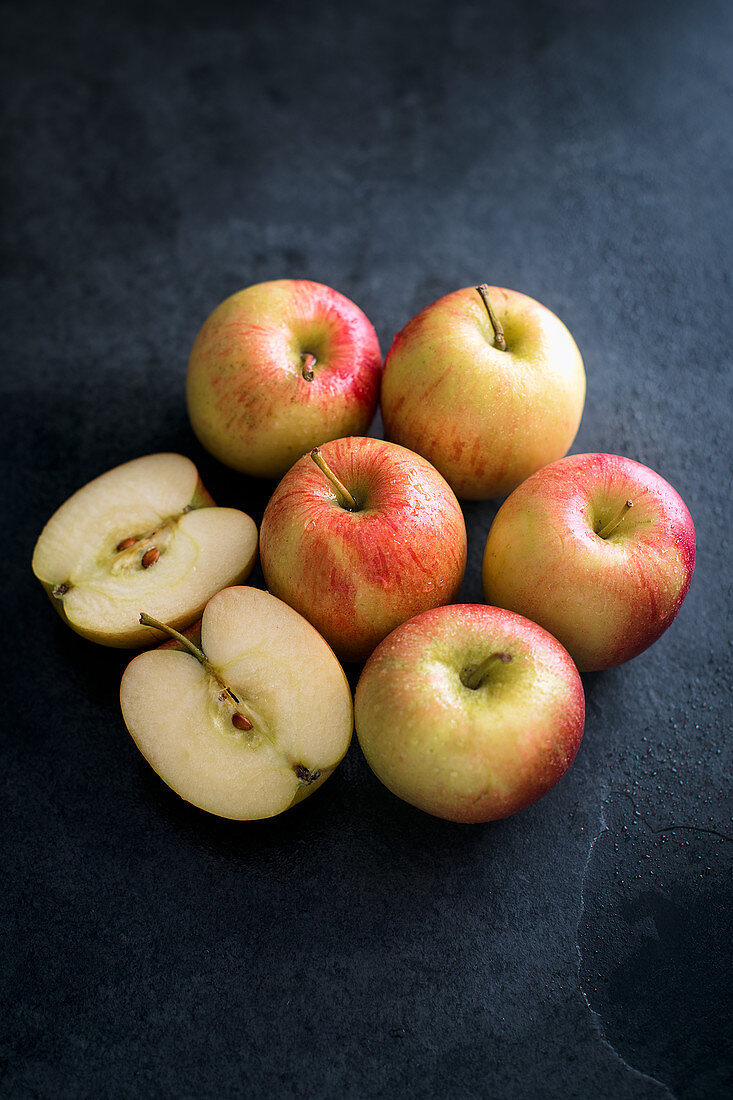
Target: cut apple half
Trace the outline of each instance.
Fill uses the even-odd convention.
[[[178,635],[177,646],[166,645],[134,657],[122,677],[120,699],[124,720],[139,749],[164,782],[185,800],[206,811],[229,819],[248,820],[273,817],[309,795],[323,783],[347,752],[353,725],[352,697],[344,672],[329,646],[311,624],[282,601],[259,589],[233,586],[214,595],[204,610],[199,637]]]
[[[126,649],[152,643],[157,637],[139,622],[140,609],[177,628],[186,626],[198,618],[213,593],[247,578],[254,564],[257,550],[257,529],[253,520],[240,510],[216,507],[201,483],[196,466],[185,456],[167,453],[143,457],[116,467],[87,484],[61,506],[46,525],[37,542],[33,557],[33,570],[63,618],[78,634],[105,645]]]

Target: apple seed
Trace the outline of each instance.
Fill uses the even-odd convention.
[[[155,564],[160,559],[160,550],[156,547],[152,547],[145,552],[146,553],[142,556],[141,563],[143,568],[146,569]]]
[[[243,731],[249,731],[253,729],[253,725],[252,722],[239,712],[235,712],[232,717],[232,725],[236,728]]]
[[[116,548],[117,552],[123,551],[129,548],[134,545],[138,540],[136,536],[129,536],[118,543]]]

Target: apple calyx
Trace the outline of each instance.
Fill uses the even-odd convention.
[[[478,665],[465,671],[461,676],[461,681],[464,686],[472,690],[477,690],[484,682],[486,677],[492,668],[498,663],[507,664],[512,661],[512,655],[506,652],[497,651],[491,654]]]
[[[614,532],[625,516],[633,506],[633,500],[627,499],[617,514],[598,531],[596,533],[599,538],[606,539]]]
[[[313,367],[315,366],[317,361],[315,356],[311,353],[306,353],[301,356],[303,363],[301,374],[304,380],[308,381],[312,381],[314,377]]]
[[[67,594],[71,587],[71,585],[66,583],[62,583],[53,587],[51,593],[54,599],[62,599]]]
[[[481,284],[475,288],[482,299],[490,320],[494,333],[494,343],[496,348],[501,351],[507,351],[507,344],[503,329],[495,313],[491,304],[488,292],[489,288],[487,284]]]
[[[334,488],[338,502],[345,509],[353,512],[359,510],[359,505],[352,495],[330,468],[323,458],[318,447],[314,447],[310,453],[312,459],[318,467],[328,479]]]
[[[162,631],[181,644],[190,654],[196,658],[205,670],[217,683],[222,689],[218,696],[219,702],[228,702],[236,708],[232,716],[232,725],[237,729],[244,732],[250,731],[255,727],[246,715],[242,714],[240,709],[241,705],[240,701],[233,691],[226,685],[209,661],[204,652],[182,633],[141,611],[139,621],[142,625]]]
[[[319,770],[311,771],[302,764],[296,764],[292,766],[298,779],[305,785],[309,785],[318,780],[321,776],[322,772]]]

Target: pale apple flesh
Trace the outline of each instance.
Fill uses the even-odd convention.
[[[571,765],[582,739],[585,709],[583,687],[577,670],[564,648],[543,629],[521,617],[499,609],[480,605],[454,605],[425,612],[394,630],[368,659],[357,687],[355,702],[356,732],[367,761],[380,780],[397,796],[428,813],[457,822],[483,822],[506,817],[534,803],[555,785]]]
[[[483,584],[487,601],[523,614],[544,626],[568,649],[581,670],[601,670],[633,658],[654,642],[672,623],[688,591],[695,560],[694,525],[685,504],[673,487],[651,469],[619,455],[572,455],[545,468],[523,483],[502,505],[489,532],[483,562]]]
[[[462,581],[466,560],[466,527],[458,501],[442,477],[421,456],[380,440],[359,437],[333,441],[320,448],[321,455],[358,504],[356,511],[344,506],[334,488],[309,455],[300,460],[281,481],[267,506],[261,528],[261,561],[268,588],[313,622],[342,660],[362,661],[395,626],[425,609],[454,599]]]
[[[201,615],[204,605],[217,590],[247,578],[254,564],[257,550],[257,530],[252,518],[235,509],[214,507],[193,463],[182,455],[160,454],[137,459],[105,473],[78,491],[57,510],[40,535],[33,555],[33,569],[65,622],[81,635],[107,646],[126,648],[149,644],[154,636],[138,622],[140,607],[146,607],[154,616],[175,626],[186,626]]]
[[[505,495],[534,471],[566,454],[578,430],[585,400],[585,374],[581,355],[569,331],[555,314],[527,295],[500,287],[484,287],[505,339],[507,350],[500,350],[490,316],[476,287],[453,292],[424,309],[397,335],[387,356],[381,386],[381,407],[387,438],[422,454],[440,471],[460,498],[481,499]]]
[[[191,351],[187,380],[187,400],[192,426],[203,445],[220,461],[251,476],[278,478],[305,452],[327,440],[366,432],[376,410],[382,363],[376,331],[361,310],[347,298],[328,287],[304,280],[280,280],[251,286],[220,303],[204,324]]]
[[[345,675],[330,648],[307,621],[272,595],[253,588],[231,587],[210,599],[202,616],[200,641],[206,665],[187,651],[166,646],[140,654],[129,665],[122,680],[120,697],[124,720],[139,749],[162,779],[185,800],[208,812],[231,819],[248,820],[275,816],[316,790],[333,771],[348,749],[353,723],[351,694]]]

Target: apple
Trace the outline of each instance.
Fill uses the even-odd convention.
[[[142,613],[140,622],[172,634],[179,647],[165,646],[139,654],[128,666],[121,681],[120,698],[124,720],[139,749],[164,782],[188,802],[215,815],[238,820],[271,817],[291,807],[321,786],[347,752],[353,725],[351,693],[344,672],[327,644],[300,615],[268,593],[249,587],[230,587],[216,594],[204,608],[199,641],[171,630],[152,617]]]
[[[150,644],[155,637],[137,621],[142,606],[175,627],[186,626],[196,620],[212,595],[222,588],[245,579],[253,568],[257,550],[257,527],[251,518],[239,510],[217,507],[204,488],[194,464],[183,455],[164,453],[138,458],[106,472],[75,493],[53,515],[41,533],[34,550],[32,568],[63,619],[79,634],[103,645],[124,648]]]
[[[579,350],[566,327],[553,313],[528,296],[505,288],[483,286],[454,291],[423,310],[396,336],[385,362],[381,388],[381,405],[386,437],[425,456],[443,475],[460,498],[481,499],[505,495],[537,469],[567,453],[576,434],[584,407],[585,373]]]
[[[421,611],[453,600],[462,581],[466,560],[466,529],[460,506],[448,484],[425,459],[401,447],[378,439],[353,437],[330,442],[298,461],[279,483],[266,509],[261,526],[261,564],[268,588],[311,621],[342,660],[362,661],[395,626]]]
[[[249,475],[279,479],[301,454],[328,440],[367,431],[376,410],[382,363],[376,332],[366,316],[352,301],[327,286],[304,280],[278,280],[254,285],[229,297],[213,311],[198,334],[190,356],[187,379],[187,399],[191,424],[202,445],[224,464]]]
[[[677,492],[657,473],[633,460],[615,455],[596,453],[569,456],[540,470],[515,490],[498,511],[488,536],[483,561],[483,583],[486,601],[525,615],[545,627],[567,648],[581,670],[603,670],[631,659],[652,644],[673,621],[689,588],[695,562],[695,533],[691,516]]]
[[[395,629],[367,660],[354,696],[356,732],[367,762],[380,780],[397,796],[428,813],[456,822],[475,823],[504,818],[532,804],[553,787],[571,765],[582,739],[585,709],[584,692],[578,671],[564,648],[545,630],[519,615],[485,605],[453,605],[424,612]]]

